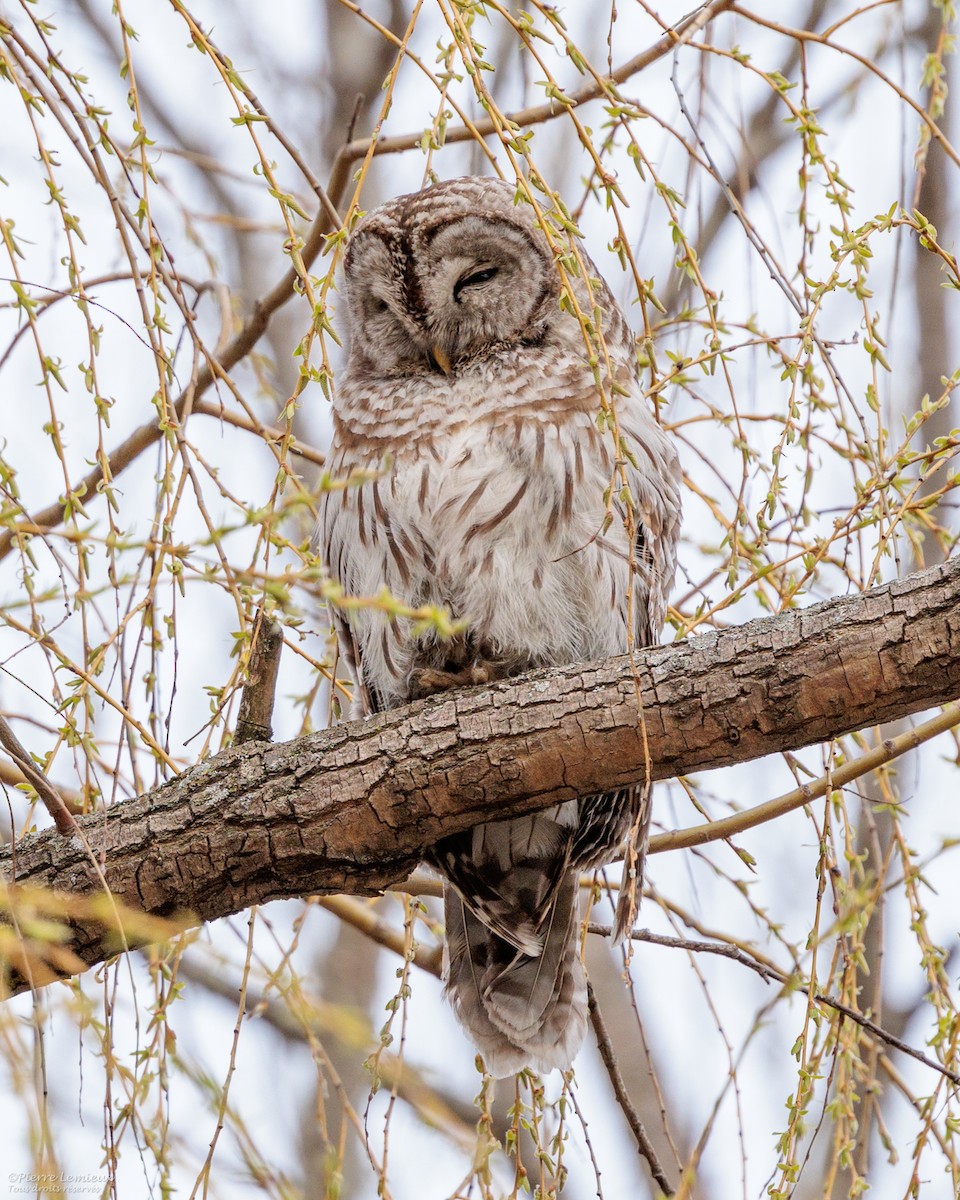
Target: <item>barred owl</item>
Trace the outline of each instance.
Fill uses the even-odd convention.
[[[349,357],[335,394],[331,471],[351,484],[325,493],[319,523],[320,547],[331,576],[350,596],[371,597],[386,588],[406,606],[439,605],[467,623],[463,634],[447,641],[375,606],[341,610],[336,617],[341,650],[354,675],[362,712],[379,711],[446,688],[508,677],[525,671],[626,652],[631,621],[636,646],[657,640],[674,574],[680,509],[675,447],[652,417],[640,388],[633,337],[617,305],[585,254],[586,273],[568,277],[578,305],[562,304],[557,258],[529,203],[516,204],[514,187],[496,180],[466,176],[394,199],[364,216],[348,240],[344,272]],[[577,940],[579,871],[608,862],[631,826],[647,833],[639,788],[573,800],[524,818],[492,822],[440,842],[429,857],[445,878],[445,992],[492,1074],[568,1067],[582,1042],[587,1022],[586,985]],[[615,400],[617,431],[599,427],[600,393],[577,308],[601,324],[605,389]]]

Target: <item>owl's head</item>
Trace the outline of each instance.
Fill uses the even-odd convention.
[[[398,197],[365,215],[351,235],[345,258],[345,294],[349,311],[351,362],[385,376],[456,370],[458,365],[481,358],[494,349],[541,342],[560,316],[558,301],[559,278],[549,246],[528,205],[514,205],[514,187],[498,180],[466,176],[436,185],[422,192]]]

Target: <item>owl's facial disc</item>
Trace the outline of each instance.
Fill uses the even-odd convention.
[[[344,291],[351,313],[351,356],[364,362],[366,370],[385,375],[402,375],[435,369],[429,358],[429,346],[423,331],[423,321],[409,294],[410,273],[406,251],[398,237],[386,235],[378,229],[356,235],[350,245],[346,262]]]
[[[416,255],[417,281],[423,304],[424,326],[434,360],[443,367],[475,358],[494,346],[505,347],[541,335],[548,314],[556,308],[557,279],[552,259],[537,231],[524,229],[498,216],[489,218],[470,214],[424,232],[422,253]]]
[[[433,372],[451,374],[463,363],[476,360],[492,350],[541,339],[552,321],[559,318],[557,272],[546,240],[538,227],[530,226],[511,209],[506,212],[461,212],[438,219],[435,212],[415,213],[412,221],[398,220],[387,209],[373,214],[351,237],[345,264],[345,295],[351,311],[351,357],[368,371],[391,376]]]

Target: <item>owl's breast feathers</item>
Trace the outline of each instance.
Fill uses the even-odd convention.
[[[468,623],[472,636],[515,669],[595,658],[626,650],[631,610],[639,644],[650,642],[661,625],[674,568],[674,543],[679,510],[676,459],[672,444],[647,412],[635,386],[616,402],[621,447],[610,432],[597,429],[597,390],[580,359],[559,357],[548,377],[528,371],[522,362],[481,363],[451,379],[428,377],[391,381],[390,389],[346,380],[338,398],[332,472],[341,480],[357,469],[369,473],[364,481],[326,494],[321,515],[321,537],[328,569],[350,595],[373,596],[386,586],[399,601],[412,606],[440,605]],[[408,679],[418,649],[402,622],[372,607],[351,616],[367,679],[389,704],[409,700]]]

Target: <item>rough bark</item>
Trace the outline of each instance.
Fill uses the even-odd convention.
[[[539,672],[505,684],[450,692],[389,713],[282,744],[252,743],[228,750],[149,794],[78,821],[79,833],[69,838],[47,829],[0,853],[0,873],[8,880],[87,895],[100,890],[98,869],[119,900],[155,915],[187,910],[199,920],[213,919],[271,899],[316,893],[373,894],[405,876],[440,835],[644,778],[647,755],[637,706],[640,694],[652,778],[659,779],[817,743],[866,726],[902,717],[960,696],[960,557],[939,566],[866,592],[646,651],[636,656]],[[107,955],[96,928],[78,926],[72,949],[89,964]]]

